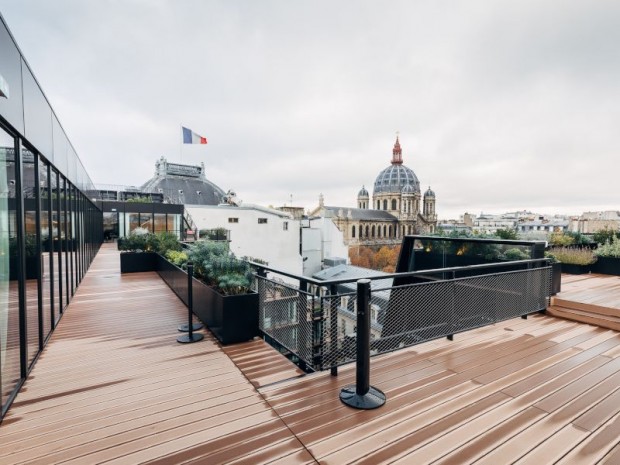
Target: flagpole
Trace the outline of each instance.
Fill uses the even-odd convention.
[[[180,162],[182,165],[182,155],[183,137],[183,127],[184,126],[180,125],[181,133],[181,137],[179,140],[179,146]]]

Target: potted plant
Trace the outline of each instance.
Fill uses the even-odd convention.
[[[616,235],[611,236],[611,240],[607,239],[604,244],[600,245],[595,252],[597,260],[592,269],[593,272],[611,275],[620,275],[620,241]]]
[[[181,247],[175,235],[167,232],[153,234],[144,228],[137,228],[119,244],[119,248],[121,251],[120,257],[121,269],[121,273],[153,271],[157,271],[157,254],[164,254],[169,250],[179,250]]]
[[[258,335],[258,321],[259,301],[258,294],[251,289],[252,275],[249,265],[228,252],[227,244],[222,243],[206,241],[193,244],[188,251],[188,258],[193,262],[196,278],[203,282],[204,286],[197,286],[195,282],[193,290],[194,298],[194,312],[198,317],[213,333],[221,343],[226,344],[246,341]]]
[[[584,248],[557,247],[550,250],[550,254],[554,256],[557,260],[561,262],[562,272],[572,274],[583,274],[591,272],[591,265],[596,262],[597,258],[590,249]]]

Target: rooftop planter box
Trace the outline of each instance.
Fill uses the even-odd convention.
[[[224,295],[216,289],[193,277],[192,285],[193,299],[193,312],[211,331],[223,345],[248,341],[259,335],[258,321],[259,311],[259,301],[258,294],[252,291],[244,294],[230,295]],[[157,255],[157,271],[160,276],[184,303],[188,305],[188,281],[187,272],[170,262],[161,255]]]
[[[613,275],[620,276],[620,258],[612,257],[598,257],[597,261],[592,267],[592,272],[597,273],[609,275]]]
[[[562,272],[569,274],[574,274],[578,275],[583,274],[587,274],[591,272],[592,265],[580,265],[574,264],[562,263]]]
[[[223,345],[242,342],[250,340],[259,334],[258,324],[259,308],[259,295],[252,291],[250,293],[234,295],[224,295],[214,288],[194,279],[193,288],[194,313],[212,332]]]
[[[140,272],[157,271],[157,254],[153,252],[139,252],[125,251],[120,254],[120,263],[121,273],[129,273]]]

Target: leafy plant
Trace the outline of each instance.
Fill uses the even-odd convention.
[[[583,246],[587,246],[591,245],[593,241],[592,240],[591,238],[579,232],[566,231],[563,235],[571,237],[573,238],[573,243],[574,245]]]
[[[604,244],[608,241],[611,241],[613,237],[619,237],[620,233],[619,231],[615,231],[609,227],[604,227],[606,228],[596,231],[593,235],[593,242],[600,244]]]
[[[556,247],[565,247],[575,244],[575,239],[571,235],[565,234],[562,232],[554,232],[549,235],[548,241],[551,246]]]
[[[226,243],[207,241],[199,241],[192,244],[188,250],[187,254],[189,260],[193,262],[194,266],[194,274],[203,280],[208,284],[215,284],[212,278],[207,272],[205,266],[212,262],[217,257],[223,257],[228,256],[228,248]]]
[[[205,268],[212,281],[224,294],[231,295],[243,294],[248,292],[252,281],[252,274],[248,263],[238,259],[233,256],[222,256],[220,257],[214,257],[210,262],[205,264]]]
[[[513,229],[499,229],[495,232],[495,236],[499,237],[500,239],[509,240],[518,240],[517,231]]]
[[[185,268],[186,264],[188,261],[188,256],[186,252],[173,250],[168,250],[165,255],[168,260],[172,263],[181,268]]]
[[[589,265],[595,263],[597,258],[590,249],[562,247],[557,247],[552,249],[548,252],[555,257],[559,261],[566,264],[583,265]]]
[[[160,232],[155,234],[155,251],[163,255],[164,255],[169,251],[180,251],[182,247],[177,237],[174,233],[168,232]]]
[[[607,240],[604,244],[600,245],[596,251],[595,250],[595,255],[599,257],[607,257],[620,258],[620,241],[617,236],[613,235],[611,241]]]
[[[168,250],[181,250],[181,245],[176,237],[173,233],[165,232],[161,232],[154,235],[144,228],[135,228],[130,235],[119,241],[119,250],[124,251],[133,251],[156,252],[165,255]]]
[[[507,250],[504,254],[504,258],[508,260],[525,260],[530,258],[530,255],[523,251],[518,248],[512,248]]]

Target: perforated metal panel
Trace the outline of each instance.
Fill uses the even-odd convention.
[[[551,286],[551,267],[524,270],[374,289],[371,295],[371,355],[379,354],[512,318],[543,310],[547,307]],[[259,277],[257,281],[261,297],[260,324],[263,331],[317,370],[324,369],[355,361],[357,330],[356,320],[357,304],[356,292],[338,293],[336,286],[323,287],[314,295],[294,287]]]

